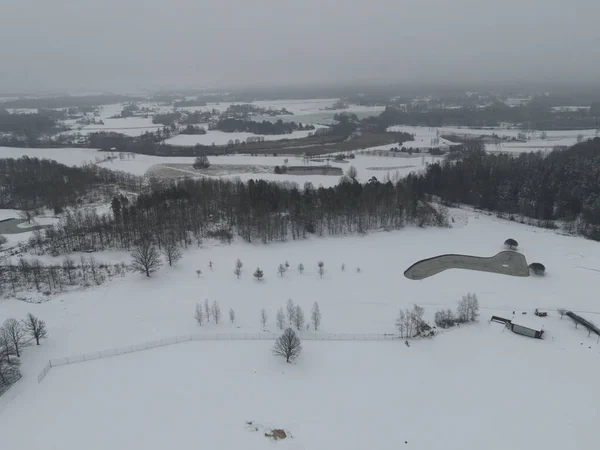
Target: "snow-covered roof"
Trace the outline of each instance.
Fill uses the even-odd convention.
[[[517,325],[534,330],[538,331],[542,331],[543,329],[543,324],[531,318],[518,317],[511,320],[511,324]]]

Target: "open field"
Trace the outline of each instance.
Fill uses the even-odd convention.
[[[400,342],[304,342],[304,355],[292,366],[270,355],[271,342],[196,342],[53,369],[43,382],[21,396],[14,410],[2,417],[3,442],[10,448],[45,449],[50,441],[64,450],[122,448],[187,448],[199,439],[216,449],[268,449],[276,445],[264,435],[272,429],[283,429],[289,437],[276,443],[284,449],[314,448],[381,449],[413,448],[435,450],[443,443],[466,450],[542,447],[546,449],[575,448],[583,450],[594,448],[595,389],[595,372],[598,368],[598,357],[585,350],[569,353],[554,345],[505,332],[499,324],[483,324],[457,329],[433,340],[414,342],[409,349]],[[30,423],[29,405],[35,404],[37,417],[53,417],[35,424],[36,433],[27,433],[23,426]],[[568,331],[567,322],[556,322],[563,332]],[[469,433],[464,433],[464,423],[469,423]],[[539,375],[538,367],[544,367],[544,376]]]
[[[558,146],[571,146],[577,143],[577,139],[580,134],[585,140],[598,136],[596,128],[586,130],[553,130],[545,132],[547,136],[542,139],[542,131],[526,131],[527,141],[504,141],[497,144],[486,144],[486,152],[510,152],[514,153],[542,151],[549,151]],[[416,127],[399,125],[390,127],[388,131],[404,131],[415,135],[415,142],[431,143],[434,138],[443,135],[449,135],[477,137],[494,135],[504,139],[517,139],[519,134],[525,132],[519,128],[479,128],[457,127]],[[408,141],[405,146],[412,145]]]
[[[42,449],[51,441],[64,450],[141,446],[150,450],[170,444],[180,448],[204,435],[217,448],[271,448],[263,430],[249,432],[245,421],[290,431],[294,438],[277,443],[287,449],[338,445],[347,448],[414,446],[421,449],[438,449],[440,442],[452,442],[462,449],[526,448],[534,443],[547,449],[596,448],[591,433],[597,399],[594,378],[600,366],[600,345],[566,318],[561,320],[555,310],[561,307],[584,312],[592,321],[600,317],[595,293],[600,274],[600,244],[461,210],[452,210],[455,229],[407,229],[363,236],[318,238],[265,245],[239,242],[227,246],[208,240],[198,249],[191,247],[175,267],[164,267],[151,278],[132,273],[89,290],[60,294],[41,304],[29,304],[10,298],[0,299],[0,317],[22,317],[29,311],[46,320],[50,335],[39,347],[26,348],[22,361],[23,378],[0,398],[0,432],[10,448]],[[275,313],[290,297],[308,313],[316,300],[323,316],[321,333],[394,333],[398,309],[418,304],[424,307],[429,321],[437,308],[452,308],[467,291],[479,295],[481,323],[445,332],[432,340],[413,342],[409,349],[400,342],[305,342],[305,354],[291,367],[270,354],[271,342],[195,342],[83,364],[54,368],[39,385],[36,376],[48,360],[191,333],[250,333],[262,330],[258,314],[263,307],[269,315],[265,331],[276,332]],[[407,280],[401,273],[414,262],[440,253],[460,253],[485,256],[498,252],[507,237],[515,238],[528,262],[540,261],[548,267],[546,277],[516,277],[465,270],[448,270],[422,281]],[[549,318],[530,318],[545,327],[544,341],[517,336],[487,321],[492,314],[510,318],[513,311],[531,313],[536,307],[550,312]],[[206,299],[219,302],[224,322],[198,326],[193,317],[194,306]],[[128,259],[125,252],[100,252],[98,260]],[[245,263],[240,280],[232,273],[237,257]],[[265,271],[265,281],[258,282],[250,275],[258,265]],[[277,265],[287,260],[291,267],[282,277],[276,274]],[[36,423],[36,433],[28,433],[32,417],[53,417]],[[326,273],[321,280],[315,267],[317,261],[324,260]],[[237,313],[234,325],[226,319],[230,307]],[[307,267],[302,276],[294,268],[301,262]],[[465,434],[459,424],[470,423],[470,432]],[[543,433],[550,427],[559,433]]]

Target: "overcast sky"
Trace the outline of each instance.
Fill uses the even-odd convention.
[[[600,78],[600,0],[0,0],[0,92],[23,90],[91,89],[132,90],[164,86],[207,87],[280,84],[355,82],[378,82],[533,81],[596,80]]]

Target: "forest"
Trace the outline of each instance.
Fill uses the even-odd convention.
[[[31,210],[46,206],[57,213],[62,211],[64,207],[76,205],[88,194],[95,190],[101,189],[107,192],[112,192],[111,187],[117,186],[133,191],[139,190],[141,185],[141,179],[127,173],[117,172],[91,165],[83,167],[70,167],[51,160],[25,157],[18,159],[0,159],[0,178],[2,182],[0,189],[0,208],[27,210]]]
[[[421,226],[447,226],[447,214],[445,210],[432,207],[403,183],[381,183],[374,178],[364,185],[346,178],[336,187],[315,189],[309,182],[301,190],[291,185],[251,180],[246,183],[212,179],[186,179],[166,185],[158,185],[153,191],[141,194],[133,201],[119,194],[112,199],[110,215],[97,215],[93,212],[66,212],[58,225],[44,230],[43,237],[29,243],[31,251],[42,252],[49,251],[55,255],[79,251],[95,251],[109,249],[122,249],[129,250],[141,241],[150,241],[162,248],[168,244],[186,247],[193,244],[200,245],[204,238],[211,237],[230,242],[236,233],[246,241],[267,243],[276,240],[301,239],[311,234],[321,235],[340,235],[348,233],[364,233],[374,229],[398,229],[410,224]]]
[[[436,196],[448,205],[460,203],[488,210],[534,218],[552,226],[554,220],[565,220],[567,229],[595,240],[600,240],[600,137],[563,150],[555,150],[546,156],[541,153],[521,153],[517,157],[505,154],[486,154],[480,145],[473,144],[462,157],[455,162],[436,163],[429,166],[425,174],[410,177],[409,183],[419,195],[428,194]]]

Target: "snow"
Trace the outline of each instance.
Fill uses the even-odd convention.
[[[106,158],[107,154],[94,149],[82,148],[30,148],[8,147],[0,147],[0,158],[20,158],[24,156],[35,157],[42,159],[51,159],[63,164],[71,166],[80,166],[87,163],[95,162]]]
[[[544,329],[545,319],[539,318],[535,316],[529,317],[521,315],[521,317],[516,317],[510,320],[512,324],[539,331]]]
[[[394,126],[389,129],[389,131],[402,132],[408,133],[414,136],[414,140],[405,142],[403,147],[422,148],[440,148],[438,147],[446,148],[457,144],[441,137],[437,132],[438,130],[434,128],[403,126]],[[439,141],[435,143],[434,139],[439,139]]]
[[[94,124],[83,126],[75,124],[71,125],[74,129],[67,134],[75,134],[77,133],[85,135],[95,132],[115,132],[124,134],[130,136],[139,136],[148,131],[154,132],[158,129],[164,128],[162,124],[152,124],[152,117],[145,118],[141,117],[131,117],[127,118],[103,118],[104,125]]]
[[[17,219],[21,216],[19,216],[20,212],[19,210],[9,209],[0,209],[0,221],[3,221],[9,219]]]
[[[423,450],[438,450],[441,443],[465,450],[519,448],[571,449],[596,449],[595,417],[597,356],[583,350],[569,354],[552,344],[503,332],[502,327],[484,324],[457,330],[433,340],[413,343],[409,349],[399,342],[305,342],[303,356],[293,365],[271,356],[271,342],[194,342],[128,355],[52,369],[44,381],[19,396],[17,405],[2,414],[3,443],[9,448],[45,449],[51,441],[65,450],[123,448],[143,448],[147,450],[191,447],[200,440],[209,444],[211,449],[268,449],[275,445],[263,435],[273,428],[282,428],[293,437],[276,442],[283,449],[317,448],[378,449],[417,448]],[[35,405],[35,423],[29,405]],[[465,433],[464,424],[469,423],[469,432]]]
[[[537,131],[525,132],[521,129],[517,128],[492,127],[486,128],[450,127],[416,127],[402,126],[401,125],[389,127],[387,131],[405,131],[416,135],[416,140],[421,140],[426,144],[439,133],[440,137],[443,134],[454,134],[460,136],[490,136],[495,135],[501,138],[514,139],[518,138],[519,133],[525,133],[527,137],[527,141],[523,142],[517,142],[507,141],[497,144],[486,144],[486,150],[489,152],[524,152],[549,151],[558,146],[571,146],[577,143],[577,139],[580,134],[585,140],[599,136],[597,129],[575,130],[554,130],[546,131],[546,137],[542,139],[542,131]],[[407,142],[406,145],[412,145]]]
[[[29,304],[9,298],[0,300],[0,318],[23,317],[30,311],[48,322],[49,338],[39,347],[26,348],[22,360],[23,378],[0,398],[0,433],[7,448],[43,449],[52,441],[63,450],[119,448],[187,448],[204,438],[214,448],[272,448],[262,432],[249,432],[246,421],[291,431],[294,439],[277,442],[283,448],[398,448],[440,449],[440,443],[465,450],[542,447],[550,450],[567,448],[592,449],[597,447],[594,424],[598,398],[595,375],[600,368],[600,344],[566,318],[561,320],[555,308],[597,312],[596,288],[600,274],[600,244],[463,210],[452,209],[455,229],[408,227],[401,231],[371,233],[365,236],[316,238],[264,245],[237,241],[225,246],[206,239],[201,248],[189,247],[177,267],[164,267],[151,278],[134,273],[86,291],[61,294],[42,304]],[[272,342],[193,342],[97,361],[53,368],[40,385],[35,378],[47,360],[193,333],[259,332],[261,307],[269,313],[267,331],[275,331],[275,311],[291,297],[308,315],[313,302],[318,301],[323,317],[321,333],[393,333],[398,309],[422,305],[429,320],[437,308],[453,308],[466,292],[477,293],[481,308],[480,323],[449,330],[432,340],[414,341],[409,349],[400,342],[304,342],[304,355],[292,366],[271,355]],[[418,260],[440,254],[457,253],[490,256],[498,252],[507,236],[517,240],[528,262],[542,262],[547,268],[546,276],[524,278],[453,269],[416,283],[401,276],[404,269]],[[532,314],[536,307],[548,312],[542,341],[506,332],[503,326],[488,322],[491,315]],[[230,307],[236,311],[237,322],[198,326],[193,319],[194,305],[206,299],[218,301],[225,318]],[[265,280],[257,283],[250,275],[258,265],[265,271]],[[292,268],[282,277],[276,274],[277,265],[288,260]],[[245,263],[239,281],[232,271],[237,257]],[[112,253],[126,259],[125,252],[104,252],[94,256],[103,261]],[[320,280],[315,263],[324,260],[326,275]],[[294,269],[301,261],[307,269],[302,276]]]
[[[244,142],[251,137],[263,137],[265,141],[305,138],[314,133],[316,130],[309,130],[295,131],[289,134],[275,135],[259,135],[247,132],[240,132],[228,133],[217,130],[209,130],[205,135],[194,135],[180,134],[165,141],[165,143],[178,146],[192,146],[197,144],[206,145],[224,145],[228,144],[230,140]],[[323,128],[323,126],[315,126],[315,128]]]

